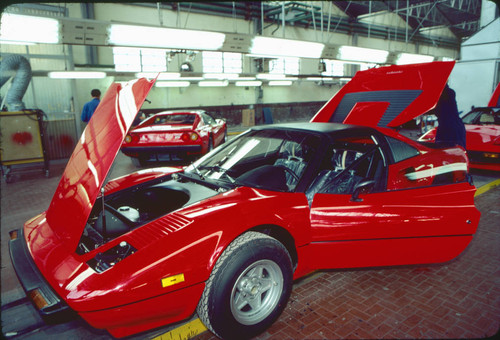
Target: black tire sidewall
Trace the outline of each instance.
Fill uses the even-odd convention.
[[[279,316],[285,307],[291,293],[292,271],[290,258],[285,248],[276,240],[271,238],[267,239],[259,239],[245,244],[240,248],[236,249],[236,254],[227,258],[223,266],[222,270],[219,271],[210,296],[209,311],[211,325],[218,335],[226,339],[243,338],[250,338],[262,332],[270,326]],[[251,265],[260,260],[270,260],[276,263],[280,267],[283,277],[283,289],[278,304],[271,313],[265,319],[258,323],[253,325],[244,325],[238,322],[232,314],[230,306],[231,293],[234,285],[237,279],[241,274],[245,270]]]

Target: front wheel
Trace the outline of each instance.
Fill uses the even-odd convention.
[[[215,266],[207,283],[197,309],[200,319],[210,330],[221,338],[232,339],[250,338],[264,331],[277,319],[285,307],[291,292],[292,280],[292,265],[290,257],[285,247],[277,240],[264,234],[253,232],[247,232],[234,240],[222,254]]]

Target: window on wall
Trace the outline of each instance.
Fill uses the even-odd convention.
[[[114,62],[116,71],[143,72],[163,72],[167,71],[167,61],[166,56],[167,50],[161,49],[131,48],[125,47],[114,47],[113,52]]]
[[[300,70],[300,58],[278,58],[270,61],[269,64],[269,73],[278,74],[287,74],[298,75]]]
[[[321,74],[324,76],[339,76],[341,77],[345,75],[344,69],[345,63],[340,61],[332,60],[323,60],[324,63],[326,67],[326,70]]]
[[[202,53],[203,73],[242,73],[242,53],[220,52],[208,52],[206,51]]]

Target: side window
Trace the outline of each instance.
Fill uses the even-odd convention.
[[[495,119],[493,115],[485,112],[486,113],[482,113],[479,120],[480,124],[493,124],[495,123]]]
[[[397,163],[403,160],[419,155],[419,153],[417,149],[403,142],[391,137],[386,137],[388,143],[395,163]]]
[[[347,143],[332,145],[332,149],[327,156],[318,175],[306,192],[307,199],[311,202],[315,193],[340,194],[352,194],[357,184],[366,180],[375,180],[373,191],[379,192],[385,190],[386,186],[386,168],[384,159],[378,146],[372,142],[371,144]]]
[[[214,125],[216,124],[215,120],[209,115],[204,113],[202,114],[203,120],[206,123],[204,124],[210,125]]]

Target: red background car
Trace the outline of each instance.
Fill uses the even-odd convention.
[[[500,171],[500,107],[488,106],[490,107],[478,107],[473,109],[462,118],[466,129],[466,146],[467,152],[470,162],[470,167],[478,169]],[[435,142],[436,128],[429,131],[420,137],[418,141],[427,142]],[[493,106],[498,102],[500,93],[500,84],[499,84],[488,104]]]
[[[122,144],[121,151],[128,156],[132,157],[133,162],[137,165],[141,165],[146,161],[152,157],[158,159],[158,155],[165,154],[180,157],[202,155],[210,151],[215,147],[225,142],[227,138],[227,127],[225,121],[221,119],[214,119],[209,115],[203,111],[166,111],[154,115],[148,118],[129,132]]]

